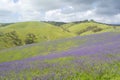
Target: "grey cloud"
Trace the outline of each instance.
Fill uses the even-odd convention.
[[[67,16],[66,19],[66,20],[71,21],[73,20],[74,17],[77,18],[75,17],[81,18],[83,14],[83,13],[86,14],[86,17],[84,16],[86,20],[87,18],[89,19],[93,19],[91,18],[98,19],[100,15],[101,16],[106,18],[107,17],[115,16],[119,14],[120,14],[120,0],[19,0],[20,3],[20,1],[22,2],[20,6],[19,4],[20,10],[20,12],[18,9],[18,13],[21,14],[22,14],[23,18],[27,18],[33,19],[33,18],[38,19],[36,18],[43,15],[44,16],[40,19],[44,19],[45,15],[45,13],[50,12],[48,11],[61,10],[59,13],[61,14],[59,15],[57,15],[56,18],[53,19],[56,20],[62,16],[60,15],[69,15],[71,16]],[[3,17],[10,16],[12,18],[15,13],[16,12],[1,10],[2,9],[0,6],[0,18],[5,18]],[[90,11],[92,12],[88,15],[87,15],[88,13],[86,12]],[[72,16],[70,15],[70,14],[76,14],[74,16]],[[82,13],[82,15],[77,14],[78,13]],[[69,8],[70,5],[73,8]],[[30,16],[32,15],[32,18]],[[38,13],[33,13],[36,12]],[[55,15],[51,16],[52,17]],[[24,17],[27,16],[29,17]],[[56,14],[58,14],[57,12]],[[73,17],[72,19],[71,17],[72,17]],[[83,17],[82,20],[83,19],[84,19]],[[78,19],[80,20],[82,19],[80,19]],[[39,14],[40,13],[42,14]]]
[[[6,18],[12,15],[13,13],[11,11],[5,10],[0,10],[0,18],[3,17],[1,18]]]
[[[110,14],[110,16],[119,14],[120,12],[120,0],[115,1],[117,0],[100,0],[102,1],[98,2],[96,9],[96,13],[101,15],[105,15],[109,16]]]
[[[0,21],[3,22],[14,22],[18,21],[19,15],[19,13],[15,13],[11,11],[5,10],[0,10]]]
[[[33,6],[35,9],[45,11],[57,9],[63,7],[67,5],[63,0],[34,0],[34,2],[33,0],[31,4],[33,4]]]
[[[95,13],[96,11],[96,14],[101,15],[106,15],[106,16],[119,14],[120,12],[120,0],[115,1],[117,0],[69,0],[69,2],[70,6],[71,4],[75,9],[75,10],[79,12],[80,10],[82,12],[83,11],[96,9]],[[64,0],[67,2],[68,0]]]
[[[71,6],[75,9],[71,11],[63,11],[63,13],[71,13],[72,11],[75,12],[82,12],[88,10],[96,9],[96,14],[103,15],[115,15],[119,13],[120,13],[120,7],[119,3],[120,5],[120,0],[115,1],[117,0],[35,0],[33,1],[32,2],[32,3],[37,10],[46,11],[50,10],[59,9],[62,7],[69,6]]]

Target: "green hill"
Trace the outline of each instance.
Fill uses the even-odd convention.
[[[15,23],[0,23],[0,27],[4,27],[10,25]]]
[[[70,36],[75,36],[74,34],[70,33],[67,32],[60,28],[50,24],[42,22],[19,22],[21,23],[12,24],[5,27],[0,27],[0,42],[1,48],[17,46],[14,43],[16,42],[11,39],[14,39],[20,41],[21,39],[21,45],[24,45],[25,43],[26,38],[29,38],[30,41],[32,38],[35,38],[35,42],[40,42],[53,40],[63,38],[72,37]],[[17,42],[16,44],[18,44]]]
[[[25,45],[26,44],[30,44],[35,43],[48,41],[64,38],[76,36],[82,36],[87,35],[100,33],[107,32],[116,31],[120,32],[120,28],[118,27],[115,28],[115,27],[105,24],[100,23],[93,21],[85,21],[81,22],[73,22],[69,23],[55,22],[21,22],[7,25],[3,27],[0,27],[0,49],[12,47]]]
[[[109,32],[114,30],[113,26],[110,26],[105,24],[99,23],[92,21],[88,21],[87,22],[73,23],[75,22],[71,23],[70,23],[63,25],[62,24],[62,28],[70,32],[74,33],[78,35],[86,35],[98,33],[105,32]]]

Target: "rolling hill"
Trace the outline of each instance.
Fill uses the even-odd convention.
[[[82,22],[76,22],[70,23],[63,25],[62,24],[62,28],[70,32],[74,33],[78,35],[86,35],[100,33],[105,32],[109,32],[114,30],[114,27],[109,25],[100,23],[93,21],[86,21]]]
[[[77,36],[81,36],[93,34],[108,32],[116,32],[116,31],[120,32],[120,28],[116,26],[116,27],[111,26],[106,24],[99,23],[94,21],[82,21],[66,23],[62,22],[37,22],[33,21],[35,22],[22,22],[11,24],[9,24],[3,27],[0,27],[0,49],[8,48],[18,46],[22,46],[22,45],[35,43],[49,41],[59,39],[71,37]]]
[[[87,21],[83,22],[62,23],[56,22],[23,22],[11,24],[7,25],[3,27],[0,27],[0,80],[53,80],[80,80],[78,79],[85,80],[119,80],[120,78],[119,74],[120,66],[120,27],[116,25],[116,27],[91,21]]]
[[[24,40],[26,39],[27,35],[29,35],[29,34],[36,37],[36,41],[34,42],[40,42],[54,40],[62,38],[65,38],[75,36],[74,34],[66,32],[67,31],[62,31],[64,30],[60,28],[50,24],[42,22],[19,22],[21,23],[17,23],[13,24],[3,27],[0,28],[0,36],[1,34],[0,38],[1,40],[0,45],[2,45],[2,47],[8,47],[15,46],[15,45],[11,43],[14,43],[9,40],[8,39],[7,43],[3,41],[3,38],[6,37],[3,35],[8,34],[10,35],[10,33],[13,37],[12,33],[13,34],[18,38],[20,39],[23,45],[25,44]],[[8,37],[8,35],[6,36],[7,37]]]
[[[19,47],[12,48],[3,50],[0,51],[0,79],[3,80],[9,79],[10,80],[19,80],[17,79],[24,80],[72,80],[80,80],[78,79],[85,80],[104,80],[108,79],[115,80],[119,80],[120,78],[119,74],[120,66],[120,39],[120,33],[114,32],[107,32],[105,33],[97,34],[85,36],[79,36],[71,38],[58,40],[42,43],[32,44]]]

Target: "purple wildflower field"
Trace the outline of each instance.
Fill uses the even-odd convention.
[[[75,41],[77,42],[77,40],[85,40],[85,43],[79,45],[75,47],[73,47],[67,50],[55,52],[54,51],[49,54],[32,57],[21,60],[17,60],[8,62],[4,62],[0,63],[0,80],[118,80],[120,79],[119,75],[120,75],[119,71],[120,69],[120,34],[118,33],[106,32],[108,33],[97,34],[79,37],[69,38],[68,40]],[[67,41],[67,39],[63,39],[63,41],[65,40]],[[51,42],[49,43],[55,43],[53,42],[55,41]],[[4,49],[1,53],[5,51]],[[33,45],[37,45],[39,44],[35,44]],[[25,46],[23,47],[28,47],[26,46]],[[12,47],[11,50],[13,49]]]

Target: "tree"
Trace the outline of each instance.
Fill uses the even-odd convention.
[[[19,37],[16,31],[10,31],[12,32],[5,33],[4,37],[2,38],[5,43],[11,45],[19,46],[22,45],[22,41]]]
[[[99,32],[103,30],[102,28],[96,28],[92,31],[95,32]]]
[[[96,26],[88,26],[86,29],[86,31],[89,31],[94,29],[98,27]]]
[[[35,43],[37,38],[36,37],[33,33],[30,33],[26,35],[25,44],[30,44]]]
[[[2,32],[0,32],[0,37],[3,37],[4,35],[4,33]]]

